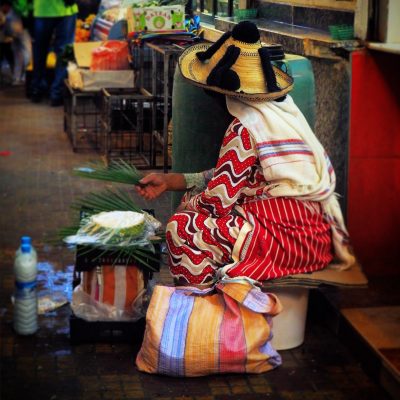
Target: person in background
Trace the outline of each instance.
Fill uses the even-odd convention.
[[[0,82],[2,83],[4,78],[4,74],[3,70],[4,64],[4,60],[8,65],[10,70],[12,71],[14,64],[14,60],[11,47],[11,38],[6,35],[5,25],[6,21],[6,17],[3,11],[2,12],[0,8]]]
[[[24,27],[20,17],[13,8],[13,2],[10,0],[0,0],[0,11],[2,15],[2,22],[0,22],[0,27],[3,39],[4,51],[12,73],[12,79],[13,85],[23,84],[25,80],[25,70],[31,59],[32,53],[30,36],[28,32]]]
[[[34,28],[33,59],[33,76],[30,93],[31,100],[36,103],[40,102],[47,91],[46,72],[46,65],[47,57],[51,43],[57,56],[57,60],[53,79],[50,89],[50,106],[61,106],[63,103],[63,92],[64,80],[67,75],[66,66],[62,64],[61,56],[66,45],[74,43],[75,29],[78,7],[74,0],[34,0],[33,6]]]
[[[179,210],[171,218],[166,228],[166,241],[168,249],[171,273],[178,285],[206,285],[226,275],[232,278],[245,277],[261,282],[289,275],[314,272],[334,265],[338,269],[347,269],[356,261],[349,246],[349,239],[335,191],[336,178],[332,165],[322,145],[312,131],[305,118],[288,93],[294,84],[292,78],[271,64],[268,47],[262,46],[257,27],[248,20],[238,24],[213,44],[197,44],[185,50],[178,61],[184,79],[222,97],[233,120],[227,129],[220,149],[219,158],[214,169],[195,174],[169,173],[151,173],[142,178],[136,189],[147,200],[155,199],[166,190],[189,190],[182,202]]]
[[[31,38],[33,38],[33,0],[12,0],[13,8],[16,13],[21,17],[24,28],[28,31]]]

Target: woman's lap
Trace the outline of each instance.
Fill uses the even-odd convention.
[[[275,198],[265,200],[260,200],[241,205],[246,218],[238,215],[230,215],[220,218],[215,218],[193,211],[184,211],[174,214],[167,225],[167,245],[169,250],[171,274],[181,281],[196,284],[204,283],[212,279],[218,269],[231,263],[230,276],[247,276],[260,281],[276,278],[290,274],[308,272],[324,268],[332,260],[330,225],[323,220],[319,204],[303,202],[287,198]],[[241,245],[237,254],[239,260],[233,263],[232,252],[240,241]],[[239,240],[248,225],[246,219],[252,226],[252,230]]]
[[[211,279],[215,274],[216,270],[226,264],[231,262],[231,253],[244,220],[242,217],[230,215],[220,218],[215,218],[199,213],[192,211],[183,211],[173,215],[167,226],[167,245],[169,250],[170,264],[170,270],[173,276],[183,279],[191,283],[199,284],[204,283]]]
[[[332,250],[331,229],[329,223],[323,218],[322,209],[319,203],[301,201],[290,198],[275,198],[267,200],[252,202],[243,207],[247,219],[253,228],[242,244],[238,262],[230,269],[228,274],[233,277],[238,276],[246,276],[259,281],[274,279],[288,275],[311,272],[325,268],[332,259]]]

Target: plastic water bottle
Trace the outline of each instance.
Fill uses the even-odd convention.
[[[14,316],[13,323],[14,329],[18,334],[25,335],[29,335],[35,333],[38,328],[38,302],[36,288],[37,266],[37,257],[32,248],[31,244],[27,243],[22,243],[19,252],[17,251],[14,263],[15,286],[14,299]]]
[[[22,252],[21,247],[24,244],[28,244],[31,246],[31,250],[37,262],[37,253],[35,248],[33,247],[31,237],[29,236],[22,236],[20,240],[20,247],[17,249],[16,254],[15,256],[18,257],[21,253]]]

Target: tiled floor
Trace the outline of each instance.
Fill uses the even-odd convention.
[[[50,262],[57,271],[68,271],[74,260],[74,253],[59,246],[50,245],[45,242],[57,228],[69,223],[69,205],[77,196],[108,185],[74,178],[69,174],[72,168],[98,156],[93,153],[73,153],[63,130],[62,110],[43,104],[34,105],[24,98],[22,88],[5,88],[0,91],[0,177],[1,195],[0,199],[1,221],[0,239],[1,251],[0,255],[1,375],[1,399],[59,400],[64,399],[187,399],[205,400],[252,399],[319,399],[329,400],[352,399],[388,399],[384,391],[367,376],[360,364],[325,324],[311,316],[307,324],[305,343],[299,348],[281,352],[284,364],[274,371],[255,376],[245,375],[232,375],[185,379],[178,379],[144,374],[137,371],[134,363],[137,347],[134,343],[122,344],[93,343],[77,345],[70,345],[68,318],[71,312],[68,305],[40,317],[40,328],[36,335],[29,337],[19,337],[12,330],[13,311],[10,299],[13,289],[12,261],[21,234],[31,235],[42,262]],[[158,217],[165,223],[170,212],[170,196],[166,196],[150,204],[137,200],[143,207],[155,209]]]

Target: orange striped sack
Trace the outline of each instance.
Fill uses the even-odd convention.
[[[139,370],[144,372],[174,376],[198,376],[222,373],[262,373],[281,365],[281,356],[271,347],[271,318],[282,310],[281,304],[275,295],[262,292],[259,288],[246,281],[225,282],[221,281],[212,289],[200,289],[189,287],[172,287],[157,285],[154,289],[146,317],[146,327],[143,344],[136,358],[136,364]]]
[[[100,266],[81,273],[81,282],[74,290],[72,302],[72,307],[74,314],[88,320],[135,320],[144,316],[142,308],[142,298],[145,291],[145,285],[143,273],[141,269],[134,266],[108,266]]]

